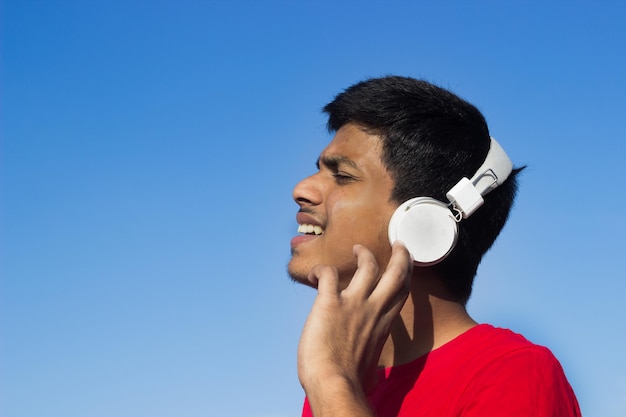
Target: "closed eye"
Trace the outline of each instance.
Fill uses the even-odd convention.
[[[320,157],[316,163],[318,170],[327,169],[331,174],[338,185],[344,185],[352,182],[357,181],[357,177],[342,170],[342,166],[346,166],[353,170],[359,171],[359,170],[355,163],[347,157],[339,156],[330,156],[326,155],[321,157]]]
[[[356,179],[355,178],[349,175],[345,175],[345,174],[338,172],[336,172],[332,174],[337,184],[342,185],[347,184],[354,181]]]

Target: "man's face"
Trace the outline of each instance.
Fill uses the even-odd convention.
[[[387,231],[389,220],[397,205],[390,202],[393,181],[382,162],[382,144],[379,137],[366,133],[354,124],[347,124],[338,130],[333,140],[323,151],[318,162],[320,171],[298,183],[293,192],[294,199],[300,207],[297,218],[300,234],[291,240],[292,257],[288,267],[289,275],[296,281],[310,285],[307,279],[309,273],[314,266],[320,264],[336,266],[343,287],[347,286],[356,269],[356,260],[351,248],[356,244],[363,245],[373,252],[382,273],[387,265],[391,252]]]

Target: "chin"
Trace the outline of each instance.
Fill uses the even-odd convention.
[[[287,271],[289,276],[293,282],[299,283],[312,288],[317,289],[317,285],[309,281],[308,277],[312,267],[297,265],[292,258],[287,267]],[[356,271],[356,266],[352,265],[344,271],[338,271],[339,277],[339,289],[343,290],[347,287]]]
[[[303,284],[308,286],[312,286],[308,280],[308,276],[311,268],[307,268],[306,266],[302,265],[296,260],[297,254],[292,253],[292,257],[287,266],[287,272],[292,281]]]
[[[292,248],[291,253],[291,258],[287,266],[287,272],[292,281],[311,287],[314,287],[309,280],[309,274],[314,266],[307,262]]]
[[[317,286],[312,284],[308,279],[308,272],[304,273],[303,271],[299,271],[294,268],[292,268],[291,264],[287,266],[287,271],[290,278],[293,282],[299,283],[313,288],[317,288]]]

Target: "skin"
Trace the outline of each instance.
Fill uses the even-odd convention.
[[[341,286],[346,286],[356,269],[356,260],[352,250],[354,244],[362,244],[374,253],[378,264],[387,265],[392,252],[387,235],[388,221],[397,206],[389,200],[393,182],[381,160],[381,142],[377,136],[367,134],[355,125],[349,124],[339,129],[332,141],[322,152],[318,161],[319,171],[297,184],[293,192],[293,198],[300,207],[297,220],[320,225],[324,230],[323,235],[302,237],[292,240],[292,257],[287,269],[294,280],[309,285],[314,285],[307,278],[314,266],[321,264],[332,265],[338,270]]]
[[[409,254],[401,243],[389,245],[387,234],[389,220],[397,205],[390,200],[393,182],[381,159],[382,151],[380,138],[365,132],[356,125],[348,124],[337,131],[336,136],[320,155],[318,172],[299,183],[294,189],[293,196],[300,209],[297,218],[299,222],[320,225],[324,230],[323,235],[295,237],[292,241],[292,258],[287,269],[294,280],[318,289],[318,294],[303,330],[298,350],[298,374],[315,417],[375,416],[368,404],[366,393],[376,385],[375,369],[406,363],[448,342],[476,324],[468,315],[463,305],[450,301],[438,278],[430,268],[414,268]]]

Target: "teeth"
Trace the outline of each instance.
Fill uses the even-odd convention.
[[[323,233],[323,229],[320,226],[308,224],[303,224],[298,227],[298,231],[299,233],[310,234],[320,235]]]

